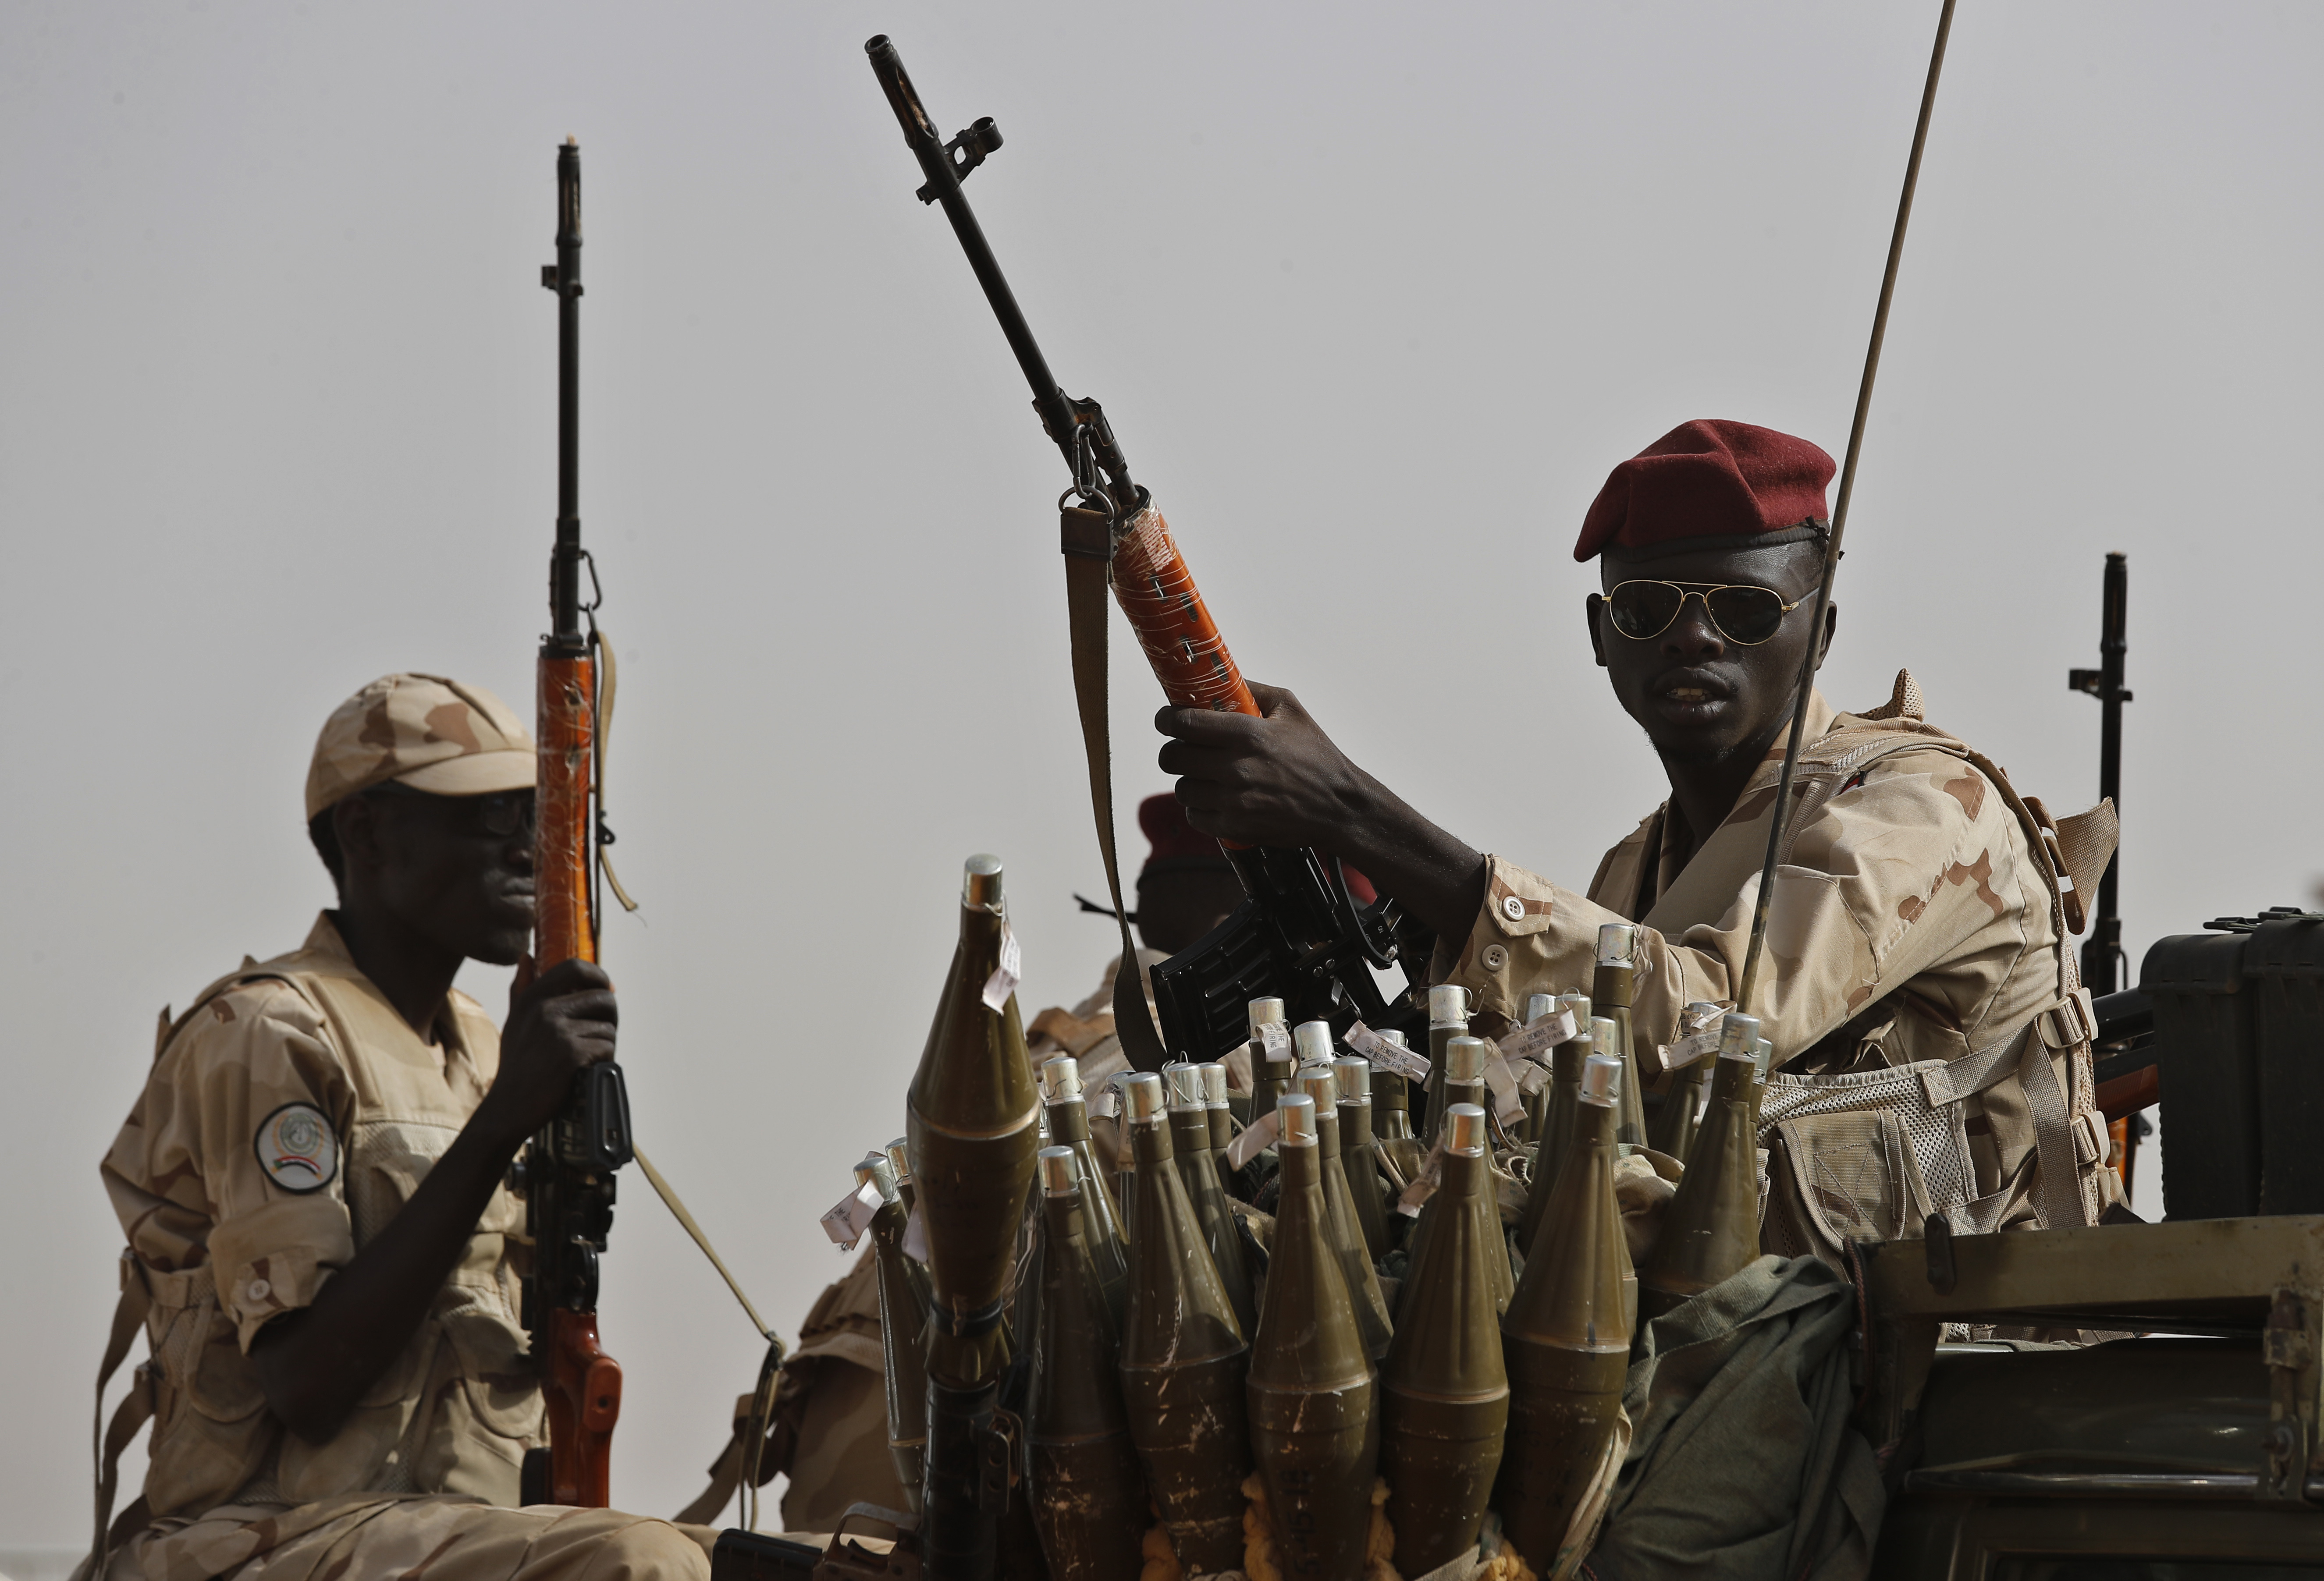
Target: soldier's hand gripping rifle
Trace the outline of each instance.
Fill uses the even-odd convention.
[[[621,1403],[622,1369],[600,1347],[597,1332],[598,1263],[613,1220],[616,1171],[632,1157],[625,1086],[619,1066],[609,1060],[578,1074],[564,1113],[531,1140],[520,1167],[534,1263],[522,1288],[522,1315],[546,1396],[551,1445],[527,1457],[523,1501],[602,1508],[609,1504],[609,1446]],[[570,139],[558,150],[557,262],[542,269],[542,284],[557,293],[559,317],[558,509],[549,579],[551,630],[541,640],[538,662],[534,961],[541,971],[569,959],[597,959],[594,870],[602,840],[602,810],[592,802],[602,737],[595,600],[582,605],[579,583],[585,561],[577,510],[577,309],[582,292],[579,155]]]
[[[1163,1036],[1155,1042],[1139,988],[1113,840],[1106,713],[1104,588],[1109,584],[1173,704],[1260,714],[1148,492],[1132,482],[1122,452],[1097,401],[1068,398],[1051,373],[960,186],[1002,142],[992,119],[982,118],[947,142],[939,137],[888,38],[869,40],[865,50],[926,179],[917,196],[942,206],[1028,383],[1045,430],[1065,457],[1073,481],[1060,502],[1074,674],[1097,828],[1123,950],[1115,997],[1116,1026],[1133,1064],[1156,1071],[1168,1055],[1211,1061],[1246,1041],[1248,1001],[1268,994],[1285,999],[1290,1021],[1326,1019],[1341,1033],[1360,1017],[1375,1027],[1401,1025],[1416,1012],[1386,1003],[1369,970],[1425,956],[1425,935],[1389,900],[1359,910],[1336,859],[1308,850],[1223,845],[1248,897],[1226,922],[1150,974]]]

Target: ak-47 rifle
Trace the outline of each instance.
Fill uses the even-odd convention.
[[[961,181],[1002,145],[993,120],[982,117],[947,142],[939,137],[887,36],[870,39],[865,50],[926,179],[916,196],[942,206],[1028,383],[1044,427],[1070,467],[1069,506],[1060,498],[1075,680],[1096,823],[1126,963],[1116,982],[1116,1025],[1132,1063],[1150,1071],[1170,1056],[1211,1061],[1246,1042],[1248,1001],[1265,995],[1284,998],[1291,1022],[1323,1018],[1342,1033],[1359,1017],[1375,1027],[1406,1026],[1417,1014],[1408,1003],[1391,1008],[1369,970],[1425,958],[1425,935],[1389,899],[1360,910],[1350,893],[1339,859],[1315,851],[1223,844],[1248,898],[1222,924],[1150,972],[1162,1036],[1155,1040],[1138,984],[1113,839],[1106,707],[1104,587],[1110,584],[1171,703],[1258,716],[1259,712],[1148,492],[1135,483],[1099,402],[1066,397],[1049,368],[962,191]]]
[[[527,1457],[523,1501],[601,1508],[608,1506],[610,1440],[621,1404],[622,1369],[600,1347],[596,1327],[598,1263],[613,1221],[616,1171],[632,1157],[625,1086],[619,1065],[608,1060],[576,1076],[566,1110],[531,1140],[520,1167],[534,1263],[522,1288],[522,1316],[546,1394],[551,1445]],[[592,804],[602,740],[594,596],[586,607],[579,598],[584,562],[577,508],[577,394],[581,226],[579,152],[570,138],[558,149],[557,262],[542,268],[541,283],[558,296],[558,509],[549,578],[551,630],[540,641],[538,666],[534,963],[542,971],[569,959],[597,960],[594,869],[604,835],[602,808]]]
[[[2126,555],[2117,552],[2107,555],[2102,584],[2101,667],[2070,669],[2070,687],[2098,698],[2102,706],[2100,744],[2099,795],[2119,810],[2123,705],[2132,701],[2132,693],[2123,685],[2126,651]],[[2118,850],[2109,858],[2098,890],[2097,909],[2080,954],[2081,978],[2093,995],[2102,997],[2121,989],[2125,959],[2117,898]]]

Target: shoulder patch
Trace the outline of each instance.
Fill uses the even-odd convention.
[[[294,1101],[278,1108],[261,1123],[253,1144],[260,1165],[275,1186],[293,1194],[306,1194],[323,1189],[337,1176],[339,1160],[338,1140],[328,1120],[314,1105]]]

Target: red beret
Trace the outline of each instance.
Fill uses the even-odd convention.
[[[1185,809],[1175,795],[1167,793],[1148,796],[1139,804],[1139,825],[1153,847],[1140,872],[1195,868],[1226,868],[1229,864],[1216,840],[1194,829],[1185,817]]]
[[[1683,424],[1631,459],[1616,465],[1588,511],[1573,555],[1583,563],[1608,548],[1652,556],[1746,536],[1781,535],[1775,542],[1803,541],[1829,519],[1824,490],[1836,471],[1832,458],[1816,445],[1771,429],[1724,419],[1698,419]]]

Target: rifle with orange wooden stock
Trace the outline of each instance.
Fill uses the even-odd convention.
[[[515,1172],[526,1200],[534,1264],[523,1285],[521,1320],[531,1335],[531,1356],[542,1376],[549,1424],[550,1447],[529,1453],[524,1467],[524,1503],[608,1507],[610,1442],[621,1403],[622,1369],[600,1347],[596,1326],[598,1265],[613,1220],[616,1172],[632,1157],[629,1111],[622,1071],[610,1060],[578,1074],[564,1113],[531,1140]],[[597,959],[595,870],[598,848],[606,839],[596,794],[601,732],[596,601],[580,602],[580,577],[586,562],[577,510],[578,327],[581,232],[579,152],[570,138],[558,152],[557,262],[543,268],[540,281],[558,297],[558,508],[549,578],[551,630],[541,640],[538,659],[534,961],[542,971],[567,959]]]
[[[1104,588],[1109,585],[1173,704],[1259,714],[1148,491],[1133,483],[1121,450],[1098,402],[1066,397],[1048,366],[962,191],[961,182],[1002,144],[993,120],[982,117],[947,142],[940,138],[886,36],[870,39],[865,50],[926,179],[917,196],[943,207],[1032,391],[1034,406],[1071,470],[1070,505],[1060,499],[1075,681],[1096,823],[1126,962],[1134,960],[1113,841],[1105,684]],[[1427,935],[1390,900],[1359,909],[1337,858],[1311,850],[1227,845],[1224,850],[1247,891],[1244,905],[1212,933],[1150,972],[1162,1039],[1155,1040],[1134,971],[1118,973],[1115,1019],[1125,1051],[1139,1069],[1157,1070],[1167,1057],[1214,1060],[1248,1039],[1248,1002],[1268,995],[1284,999],[1289,1021],[1327,1019],[1342,1034],[1359,1017],[1376,1028],[1420,1025],[1420,1012],[1405,998],[1391,1008],[1370,972],[1401,962],[1416,982],[1425,964]]]

